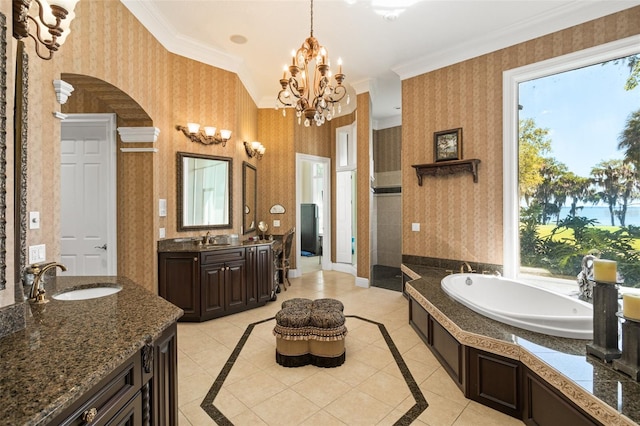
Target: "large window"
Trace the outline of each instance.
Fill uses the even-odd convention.
[[[596,252],[604,258],[617,259],[625,276],[627,285],[640,285],[640,204],[640,186],[636,170],[640,170],[640,142],[633,144],[640,136],[632,132],[640,132],[640,87],[629,90],[625,86],[638,53],[639,38],[635,37],[507,72],[504,77],[505,107],[504,149],[505,237],[505,276],[516,277],[526,274],[575,280],[583,256],[589,252]]]

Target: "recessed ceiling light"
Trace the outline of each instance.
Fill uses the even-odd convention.
[[[230,41],[236,44],[244,44],[247,42],[247,38],[245,36],[236,34],[231,36],[230,37]]]

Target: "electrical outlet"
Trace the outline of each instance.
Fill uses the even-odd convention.
[[[159,228],[159,238],[165,238],[166,234],[165,228]]]
[[[274,220],[273,223],[273,227],[275,228],[280,227],[280,220]]]
[[[412,231],[415,232],[419,232],[420,230],[420,223],[412,223]]]
[[[43,262],[46,260],[46,248],[45,244],[29,246],[29,263],[31,264]]]

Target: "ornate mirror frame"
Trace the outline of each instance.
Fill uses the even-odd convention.
[[[245,161],[243,165],[243,219],[242,223],[243,229],[243,234],[247,234],[256,230],[257,212],[257,170],[255,166]]]
[[[183,231],[200,230],[227,229],[232,228],[233,218],[233,198],[232,183],[233,159],[230,157],[224,157],[201,154],[182,152],[177,152],[176,184],[177,194],[177,231]],[[184,186],[185,182],[183,180],[184,174],[184,170],[183,166],[185,158],[204,159],[222,161],[227,162],[228,173],[227,178],[228,185],[227,189],[228,193],[227,205],[228,209],[227,213],[228,219],[227,223],[208,225],[203,224],[193,225],[184,225],[184,206],[183,208]]]

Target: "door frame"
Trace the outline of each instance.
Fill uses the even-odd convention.
[[[302,275],[301,261],[301,257],[299,248],[301,243],[300,228],[301,230],[301,218],[300,207],[302,203],[302,190],[301,186],[302,178],[302,162],[322,163],[325,169],[323,184],[324,200],[323,205],[324,231],[322,243],[322,251],[321,264],[323,270],[332,270],[332,265],[331,261],[332,255],[332,243],[331,200],[331,158],[323,157],[308,154],[296,153],[296,229],[295,238],[297,250],[295,250],[296,262],[296,269],[290,269],[290,277],[298,277]]]
[[[106,128],[107,142],[109,146],[108,165],[107,210],[107,234],[106,239],[108,248],[106,253],[108,266],[107,271],[108,275],[117,275],[117,161],[116,132],[117,128],[116,119],[116,114],[107,113],[95,114],[74,114],[68,114],[65,119],[61,121],[61,127],[68,123],[85,124],[93,124],[97,126],[102,126]],[[61,157],[59,160],[59,166],[61,166]],[[59,235],[59,241],[61,241],[61,235]]]

